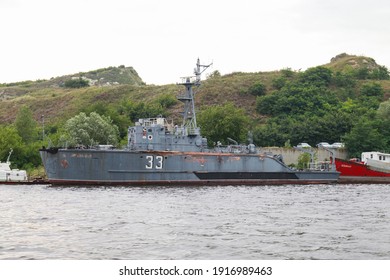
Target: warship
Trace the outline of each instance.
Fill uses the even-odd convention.
[[[42,147],[40,153],[49,183],[60,185],[122,185],[127,186],[150,185],[156,186],[165,185],[253,185],[276,184],[316,184],[336,182],[339,176],[334,164],[306,170],[296,170],[287,166],[280,155],[274,155],[263,153],[252,143],[241,145],[236,142],[232,145],[223,146],[218,144],[214,147],[208,147],[206,138],[202,137],[201,130],[197,124],[195,105],[195,89],[201,85],[201,75],[211,64],[202,66],[198,58],[194,72],[194,76],[184,77],[180,85],[186,89],[176,97],[184,104],[182,124],[178,125],[168,122],[166,118],[160,117],[140,119],[132,126],[128,128],[128,137],[127,146],[121,149],[108,145],[101,145],[85,148],[74,148]]]

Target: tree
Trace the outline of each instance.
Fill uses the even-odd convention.
[[[223,105],[213,107],[209,107],[200,112],[198,121],[203,133],[208,139],[209,144],[215,143],[219,141],[224,144],[228,144],[228,138],[234,139],[239,142],[245,141],[248,133],[249,118],[243,109],[236,109],[232,103],[227,103]]]
[[[305,152],[301,154],[300,154],[298,158],[298,162],[297,167],[302,170],[304,169],[308,169],[311,158],[310,154],[306,152]]]
[[[266,115],[273,115],[278,113],[278,108],[279,104],[278,102],[280,98],[280,94],[277,93],[264,96],[260,96],[256,98],[256,111],[261,114]]]
[[[288,132],[284,131],[282,125],[278,124],[274,119],[269,121],[266,125],[259,126],[255,128],[253,133],[254,139],[254,143],[258,146],[283,146],[285,142],[289,140],[293,142],[294,143],[295,141],[290,139],[292,135]]]
[[[169,108],[176,104],[178,101],[176,100],[178,99],[173,96],[169,94],[164,94],[162,95],[156,99],[157,103],[159,103],[164,109]]]
[[[113,121],[111,122],[117,126],[118,126],[121,138],[126,136],[127,135],[128,127],[131,123],[131,122],[128,117],[124,114],[120,114],[119,109],[115,108],[113,104],[107,104],[107,102],[99,101],[98,101],[83,109],[85,110],[84,111],[87,115],[93,112],[94,112],[102,116],[104,115],[104,116],[108,117]]]
[[[378,112],[378,116],[383,119],[387,121],[390,121],[390,100],[386,100],[388,101],[383,102],[379,105]]]
[[[295,75],[294,71],[290,68],[287,68],[283,69],[279,72],[281,72],[283,77],[287,78],[291,78]]]
[[[362,152],[378,150],[376,151],[384,151],[388,149],[387,137],[383,133],[388,131],[380,129],[383,127],[383,123],[380,119],[376,118],[375,112],[371,111],[365,116],[359,119],[351,131],[344,136],[343,139],[348,150],[350,157],[360,157]]]
[[[278,90],[279,90],[285,86],[287,82],[287,79],[285,77],[279,76],[281,77],[277,77],[272,80],[272,84],[273,88],[277,89]]]
[[[66,122],[65,127],[66,134],[65,139],[70,146],[76,145],[91,146],[99,144],[108,144],[115,145],[118,143],[118,139],[119,131],[117,126],[112,124],[112,121],[110,117],[101,116],[95,112],[93,112],[88,116],[83,112],[78,115],[70,119]]]
[[[356,78],[360,80],[364,80],[368,78],[369,76],[369,69],[366,67],[361,67],[359,68],[354,70],[354,74]]]
[[[373,70],[370,76],[372,79],[381,80],[389,80],[390,76],[388,70],[385,66],[380,66],[377,68],[373,69]]]
[[[361,104],[361,106],[370,109],[377,109],[380,103],[383,99],[384,93],[384,91],[382,87],[379,83],[375,82],[371,83],[367,83],[363,84],[361,89],[360,92],[359,100]]]
[[[332,79],[332,72],[331,70],[327,68],[322,66],[317,66],[319,67],[310,68],[301,74],[300,77],[301,81],[308,84],[318,86],[328,86],[330,83]]]
[[[278,115],[305,114],[309,112],[315,113],[317,115],[324,112],[335,105],[336,105],[337,101],[334,93],[324,87],[318,87],[314,85],[295,83],[284,87],[280,90],[269,95],[256,97],[256,110],[261,114],[277,116]]]
[[[208,75],[207,78],[219,78],[221,77],[221,73],[217,70],[215,70],[215,71]]]
[[[162,104],[158,101],[162,101],[160,99],[156,102],[147,103],[143,102],[135,102],[131,100],[126,100],[121,103],[119,110],[119,113],[126,116],[126,117],[132,121],[138,121],[138,119],[143,118],[155,117],[159,115],[163,115],[167,112],[166,111]],[[168,105],[168,103],[165,103],[164,106]],[[171,106],[170,103],[169,106]]]
[[[253,95],[256,96],[262,96],[266,94],[266,86],[263,84],[259,82],[257,82],[250,87],[248,92]]]
[[[25,143],[31,143],[36,137],[36,130],[37,124],[35,120],[33,118],[32,112],[27,106],[23,106],[19,111],[15,121],[15,126],[18,133]]]
[[[336,86],[341,87],[350,88],[354,88],[356,85],[356,79],[354,79],[353,75],[349,73],[337,71],[333,76],[332,79],[332,81]]]
[[[0,161],[5,161],[7,158],[11,149],[13,149],[12,163],[14,164],[18,164],[18,161],[15,159],[19,156],[22,149],[24,145],[23,146],[23,141],[21,137],[19,136],[17,131],[15,127],[9,126],[0,126]]]
[[[377,97],[380,99],[384,98],[383,97],[383,89],[382,87],[379,83],[375,82],[373,83],[369,83],[363,84],[362,88],[361,89],[361,95],[367,97],[371,96],[373,97]]]

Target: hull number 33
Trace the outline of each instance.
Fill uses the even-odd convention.
[[[146,169],[154,169],[152,168],[158,169],[162,169],[163,167],[163,156],[146,156],[146,162],[147,160],[146,166],[145,164]]]

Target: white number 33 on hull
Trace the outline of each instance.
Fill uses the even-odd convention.
[[[146,162],[147,160],[146,166],[145,164],[146,169],[154,169],[152,168],[158,169],[162,169],[163,167],[163,157],[161,156],[146,156]]]

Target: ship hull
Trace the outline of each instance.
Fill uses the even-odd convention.
[[[370,168],[370,166],[357,162],[340,159],[336,158],[335,161],[336,166],[336,170],[340,172],[340,176],[338,182],[346,184],[366,184],[366,183],[370,184],[374,183],[379,184],[381,183],[386,184],[390,183],[390,173],[376,170]]]
[[[345,160],[340,159],[336,158],[335,161],[336,166],[336,170],[340,172],[340,176],[357,177],[390,177],[390,172],[385,172],[372,169],[369,166],[362,163]]]
[[[249,184],[253,185],[264,184],[289,184],[298,183],[302,184],[331,183],[337,181],[339,172],[317,172],[313,171],[301,172],[293,171],[275,158],[269,156],[256,154],[240,154],[197,152],[147,151],[77,149],[42,149],[40,152],[49,182],[53,184],[68,185],[205,185],[226,185]]]

